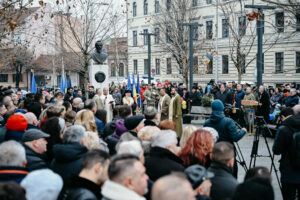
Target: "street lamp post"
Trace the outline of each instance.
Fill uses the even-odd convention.
[[[156,34],[152,33],[140,33],[140,35],[147,36],[148,53],[148,60],[147,64],[148,72],[148,84],[151,84],[151,36],[156,36]]]
[[[262,54],[263,36],[263,22],[261,18],[261,17],[257,19],[257,38],[258,36],[257,43],[257,81],[257,86],[258,88],[261,84],[262,86],[262,60],[263,52]],[[260,16],[263,16],[263,10],[266,9],[270,10],[271,9],[273,10],[277,7],[272,6],[258,5],[245,5],[245,8],[251,8],[258,9]]]
[[[192,91],[193,85],[193,73],[194,63],[193,56],[194,50],[193,46],[194,30],[195,27],[199,27],[203,26],[203,24],[193,23],[182,23],[179,25],[184,26],[188,26],[189,28],[189,59],[190,63],[189,61],[190,81],[190,91]]]

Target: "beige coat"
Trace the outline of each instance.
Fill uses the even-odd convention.
[[[165,94],[165,96],[160,97],[159,104],[158,103],[160,114],[160,121],[166,120],[169,119],[169,107],[171,98],[170,98],[168,94]]]

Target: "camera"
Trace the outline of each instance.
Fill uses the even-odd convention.
[[[230,104],[225,104],[224,112],[225,116],[230,118],[234,120],[235,121],[237,121],[240,115],[241,110],[238,108],[236,108]]]

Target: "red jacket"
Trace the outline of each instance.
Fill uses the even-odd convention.
[[[142,101],[146,100],[145,99],[143,96],[143,94],[148,88],[143,89],[145,88],[140,88],[140,93]]]

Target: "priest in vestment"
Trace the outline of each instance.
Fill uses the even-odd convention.
[[[178,137],[181,137],[182,131],[182,113],[181,102],[181,98],[179,94],[178,93],[177,88],[172,88],[171,91],[172,98],[170,102],[169,111],[169,120],[170,120],[176,123],[176,132]]]
[[[113,108],[115,104],[115,101],[113,97],[109,94],[108,89],[109,88],[104,88],[103,91],[103,93],[101,97],[104,107],[104,110],[108,111],[107,112],[107,117],[106,115],[107,123],[111,121],[112,121],[113,115]]]

